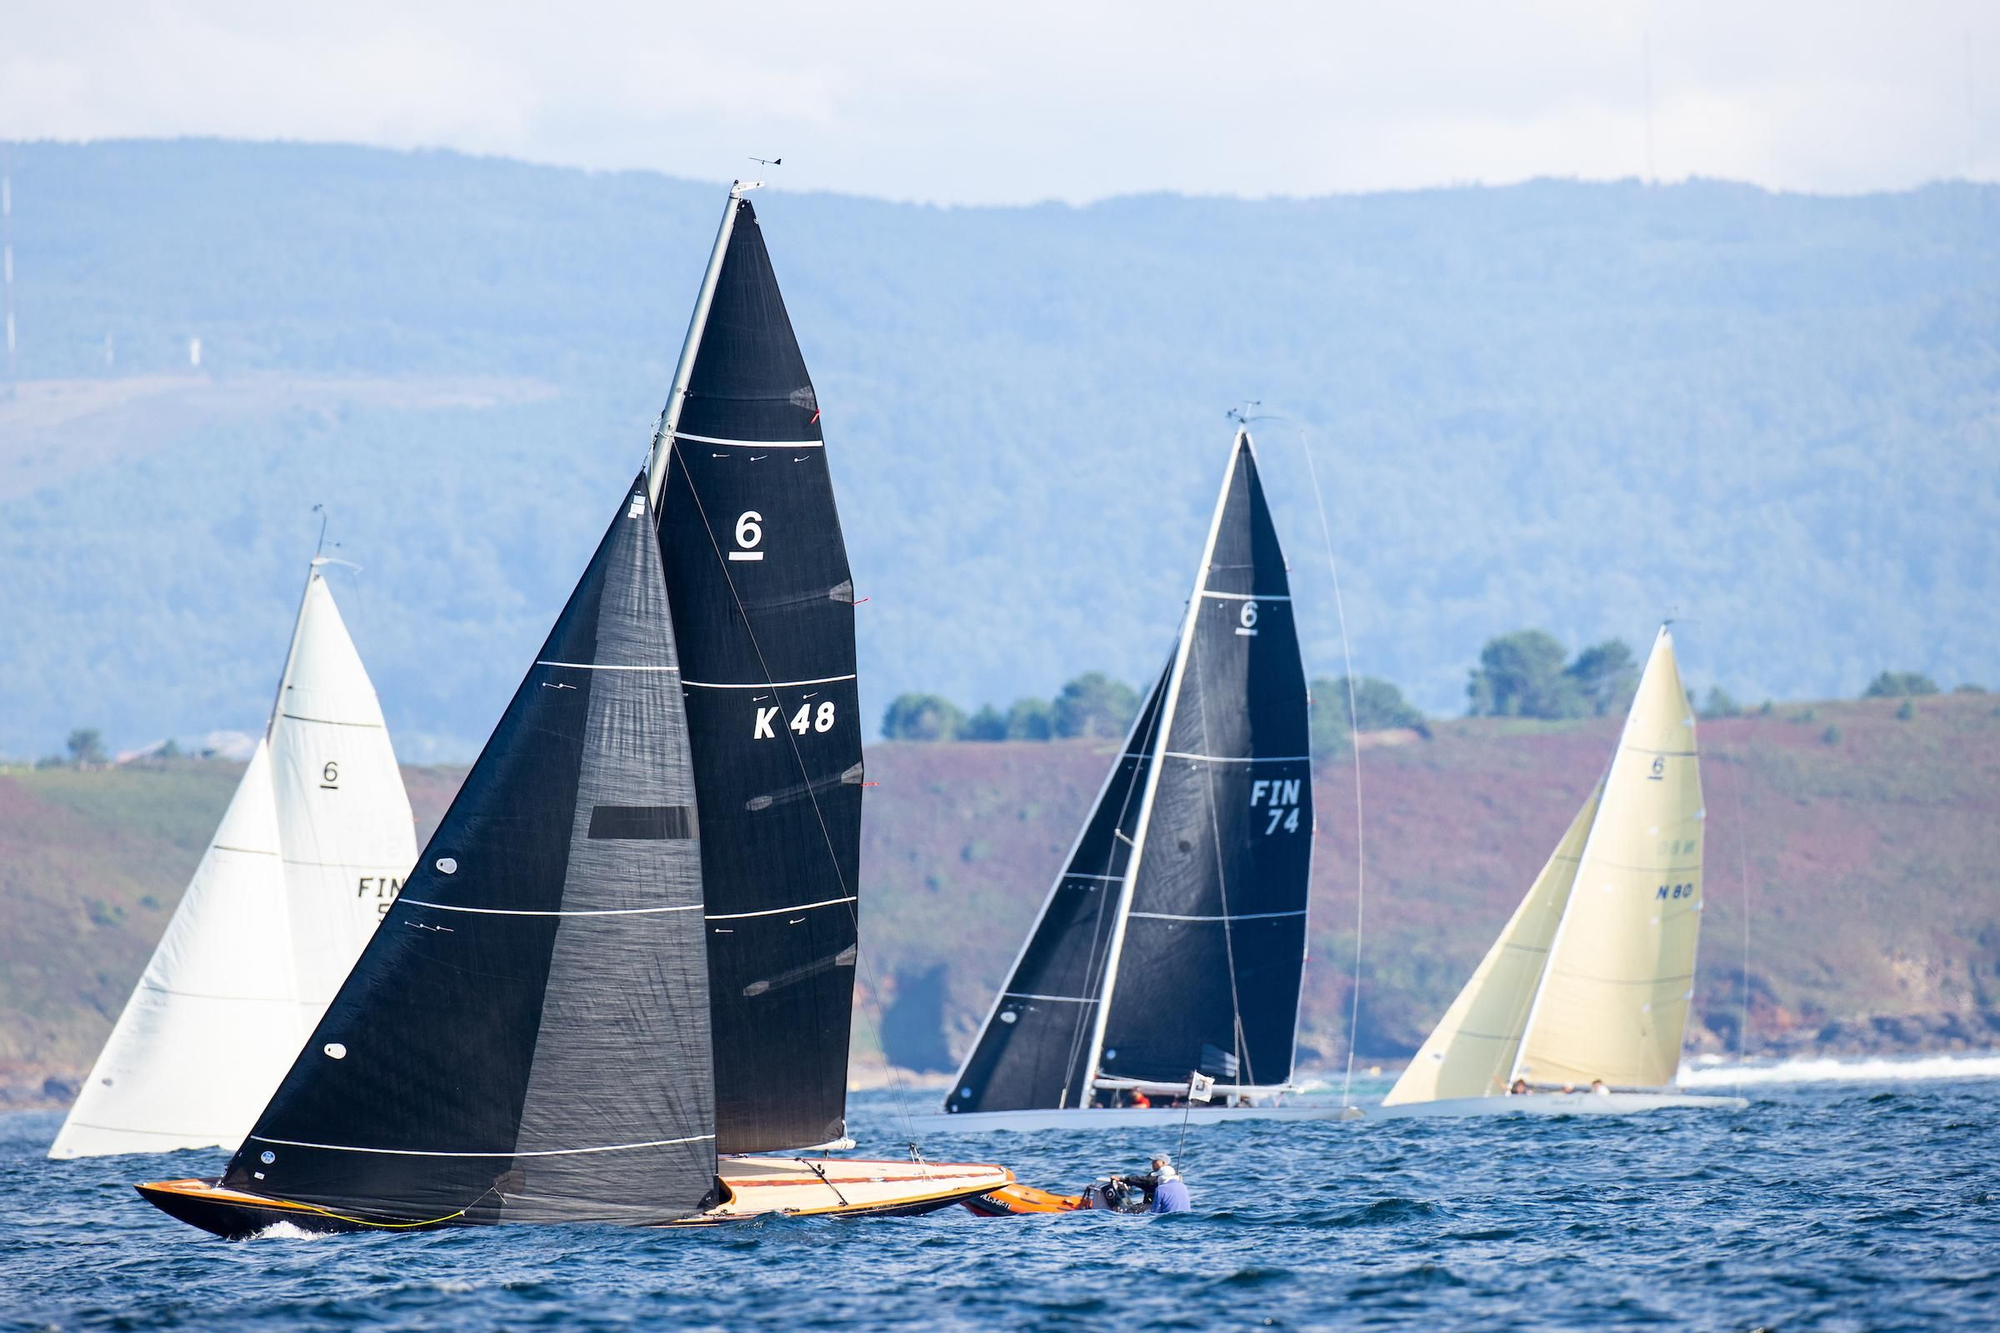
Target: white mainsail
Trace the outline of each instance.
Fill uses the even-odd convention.
[[[137,987],[128,1001],[49,1152],[54,1159],[233,1145],[242,1139],[288,1068],[415,860],[413,818],[377,699],[315,560],[308,581],[271,722]]]
[[[1602,1082],[1621,1089],[1669,1087],[1676,1078],[1690,1004],[1702,900],[1703,807],[1693,717],[1665,627],[1654,644],[1605,783],[1600,803],[1517,1062],[1517,1074],[1535,1085]]]
[[[1601,1081],[1613,1087],[1645,1089],[1669,1086],[1676,1075],[1689,1005],[1701,903],[1702,808],[1693,722],[1668,633],[1663,626],[1648,659],[1612,763],[1506,927],[1383,1105],[1503,1095],[1516,1077],[1538,1087]]]

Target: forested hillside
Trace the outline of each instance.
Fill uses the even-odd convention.
[[[1190,582],[1235,403],[1251,398],[1308,426],[1332,521],[1358,672],[1395,681],[1431,713],[1456,714],[1480,644],[1520,625],[1546,626],[1571,650],[1616,635],[1637,643],[1674,607],[1691,679],[1749,698],[1853,694],[1882,665],[1921,670],[1945,684],[2000,681],[2000,221],[2000,188],[1952,184],[1899,195],[1812,199],[1705,181],[1669,187],[1541,182],[1517,187],[1262,202],[1151,196],[1073,207],[947,209],[768,191],[757,202],[818,389],[858,585],[866,715],[907,690],[1002,706],[1096,668],[1133,683],[1155,670]],[[720,188],[639,174],[594,174],[437,153],[185,141],[16,146],[12,154],[19,383],[0,389],[0,667],[9,683],[0,754],[45,754],[74,726],[101,727],[111,748],[261,721],[323,502],[344,555],[365,567],[337,588],[407,758],[469,757],[519,676],[649,439],[722,198]],[[1331,591],[1298,434],[1275,419],[1257,424],[1265,473],[1288,542],[1312,673],[1341,672]]]
[[[1700,724],[1707,817],[1706,899],[1693,1044],[1734,1050],[1749,977],[1750,1051],[2000,1046],[2000,942],[1991,834],[2000,824],[2000,709],[1993,695],[1957,695],[1792,707]],[[1100,781],[1114,741],[884,744],[871,750],[863,864],[863,956],[857,1049],[868,1060],[884,1047],[903,1066],[949,1069],[986,1010]],[[1367,904],[1359,1051],[1383,1059],[1408,1054],[1442,1010],[1511,912],[1605,763],[1619,719],[1561,722],[1485,719],[1436,724],[1428,742],[1412,732],[1377,733],[1363,746]],[[148,767],[0,774],[0,1101],[38,1097],[50,1077],[55,1098],[86,1069],[165,922],[241,770],[226,763],[182,760]],[[1345,757],[1318,772],[1315,877],[1301,1050],[1306,1063],[1325,1066],[1345,1053],[1357,875],[1351,769]],[[406,769],[422,841],[456,789],[458,770]]]

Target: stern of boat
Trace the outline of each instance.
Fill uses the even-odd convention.
[[[998,1165],[892,1160],[749,1156],[724,1158],[717,1169],[728,1196],[715,1207],[687,1221],[691,1224],[711,1224],[765,1215],[853,1217],[918,1215],[944,1209],[1015,1184],[1012,1171]]]

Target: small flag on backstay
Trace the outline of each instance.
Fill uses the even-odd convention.
[[[1193,1103],[1210,1103],[1213,1093],[1214,1079],[1198,1072],[1190,1074],[1189,1101]]]

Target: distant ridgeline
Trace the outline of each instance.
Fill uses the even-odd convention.
[[[1542,624],[1567,654],[1614,637],[1637,642],[1671,613],[1689,673],[1751,699],[1853,695],[1885,661],[1946,681],[2000,678],[2000,619],[1990,615],[2000,563],[2000,187],[1949,184],[1898,194],[1816,199],[1706,181],[1669,187],[1541,182],[1516,187],[1254,202],[1147,195],[1082,207],[937,208],[775,192],[759,208],[786,237],[782,279],[819,390],[837,495],[852,522],[864,703],[874,717],[910,690],[970,701],[1049,697],[1083,670],[1148,679],[1171,639],[1187,575],[1171,555],[1199,542],[1233,405],[1254,398],[1309,430],[1331,521],[1357,675],[1397,681],[1431,715],[1456,713],[1477,648],[1512,625]],[[592,499],[630,474],[651,436],[715,220],[714,187],[635,173],[587,173],[447,154],[212,142],[120,143],[11,151],[19,384],[0,388],[0,668],[11,683],[0,756],[47,753],[75,726],[97,726],[111,751],[255,721],[322,502],[343,555],[366,567],[340,593],[406,757],[465,755],[486,731],[594,541]],[[1346,672],[1299,434],[1283,419],[1258,427],[1262,472],[1288,544],[1309,675]]]

